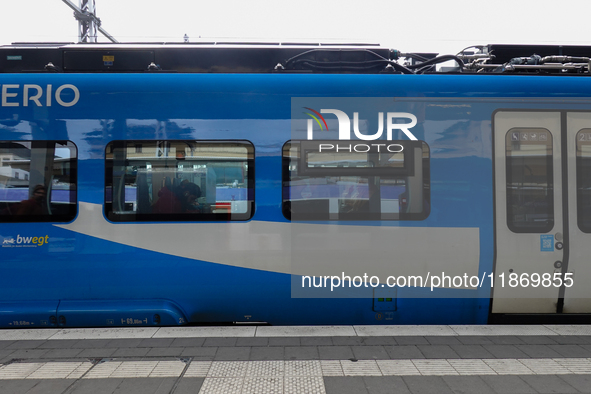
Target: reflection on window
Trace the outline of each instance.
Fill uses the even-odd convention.
[[[511,129],[506,135],[507,223],[510,230],[517,233],[537,233],[550,231],[554,224],[552,145],[552,136],[548,130],[539,128],[521,128],[519,129]]]
[[[366,153],[342,151],[336,152],[312,152],[304,148],[309,143],[292,141],[283,146],[283,213],[288,220],[423,220],[429,215],[430,203],[429,149],[425,142],[397,141],[407,145],[404,152],[370,152]],[[302,157],[302,149],[305,153]]]
[[[577,211],[578,225],[581,231],[587,233],[591,233],[591,129],[581,129],[576,136],[576,152],[577,202]]]
[[[344,167],[355,168],[381,167],[400,168],[404,166],[404,156],[402,152],[389,153],[385,152],[379,153],[375,155],[375,161],[371,159],[372,154],[355,152],[311,152],[307,154],[307,163],[308,167],[316,168],[320,167],[327,168],[346,168]]]
[[[77,149],[71,141],[0,141],[0,156],[2,164],[0,168],[0,222],[70,222],[76,215]]]
[[[190,221],[249,220],[254,212],[254,149],[251,143],[242,142],[197,141],[113,141],[106,148],[106,170],[105,215],[112,221]]]

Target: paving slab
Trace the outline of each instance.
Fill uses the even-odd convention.
[[[262,361],[267,360],[284,360],[284,347],[251,347],[250,360]]]
[[[451,345],[450,348],[461,358],[475,359],[490,358],[495,358],[495,356],[488,351],[481,345]]]
[[[301,346],[329,346],[333,345],[332,337],[302,337],[301,339],[300,337],[300,342]]]
[[[452,394],[453,392],[442,377],[434,376],[404,376],[403,380],[412,394],[431,394],[435,393],[440,394]]]
[[[555,335],[558,333],[547,326],[533,325],[450,325],[450,329],[454,331],[458,335],[484,335],[488,336],[495,335],[518,335],[528,336],[532,335],[536,336],[551,335]]]
[[[28,394],[39,394],[58,393],[62,393],[68,389],[75,381],[69,380],[64,380],[54,379],[52,380],[45,380],[39,381],[25,393]],[[20,391],[16,391],[13,393],[17,393]]]
[[[247,347],[256,346],[268,346],[269,344],[269,338],[260,337],[262,338],[255,337],[251,338],[249,337],[245,337],[243,338],[241,337],[236,339],[235,346],[239,347],[244,346],[249,346]]]
[[[490,387],[497,393],[501,394],[505,394],[536,393],[536,390],[532,387],[526,382],[518,376],[482,376],[481,379]]]
[[[222,338],[218,337],[215,337],[211,338],[206,338],[202,346],[207,347],[211,346],[220,347],[224,346],[227,347],[234,347],[236,344],[237,338],[233,337]]]
[[[246,361],[250,359],[250,355],[251,349],[250,347],[239,347],[235,348],[229,347],[220,347],[217,351],[214,358],[215,361]]]
[[[123,383],[124,379],[118,378],[114,379],[88,379],[80,380],[76,381],[67,394],[111,394],[116,392],[117,388]]]
[[[429,345],[429,343],[426,338],[425,338],[421,336],[397,336],[393,337],[398,345]]]
[[[181,354],[181,357],[192,357],[196,360],[212,360],[214,359],[218,349],[217,347],[186,347]]]
[[[46,340],[50,338],[54,335],[63,330],[57,329],[0,329],[0,340],[4,341],[7,340]]]
[[[572,357],[576,358],[581,357],[591,357],[591,350],[578,345],[568,345],[562,344],[564,345],[548,345],[548,348],[558,353],[562,357]]]
[[[357,334],[353,326],[349,326],[259,326],[256,331],[256,337],[314,337],[327,336],[331,337],[338,336],[353,336]]]
[[[386,350],[384,346],[352,346],[350,347],[353,352],[355,358],[361,360],[374,360],[381,359],[383,360],[390,359],[390,356]]]
[[[174,394],[194,394],[199,393],[202,385],[205,378],[190,378],[184,377],[178,382],[176,388],[175,386]]]
[[[538,375],[534,376],[528,375],[523,376],[518,376],[529,385],[538,393],[578,393],[579,391],[575,388],[569,384],[563,379],[559,376],[551,375]]]
[[[338,360],[354,358],[355,356],[350,346],[319,346],[318,349],[319,355],[321,360]]]
[[[530,357],[535,358],[548,358],[561,357],[560,353],[557,352],[546,345],[516,345],[515,348],[518,349],[526,354]]]
[[[554,333],[560,335],[582,335],[591,336],[591,325],[545,325],[546,328],[551,330]]]
[[[365,384],[365,388],[369,394],[409,394],[411,393],[407,386],[402,377],[396,376],[384,376],[382,377],[364,377],[363,380]]]
[[[490,353],[496,358],[528,358],[529,356],[525,353],[514,346],[510,345],[482,345],[483,348]]]
[[[50,337],[52,340],[69,339],[105,339],[128,338],[150,338],[160,329],[156,328],[149,328],[101,328],[79,329],[63,329],[56,332]]]
[[[284,354],[285,360],[319,360],[320,358],[317,346],[301,346],[295,347],[285,346],[284,349]]]
[[[406,325],[392,325],[390,326],[354,326],[357,335],[362,336],[454,336],[458,334],[449,326],[444,326],[434,325],[428,326]]]
[[[230,326],[228,327],[164,327],[159,329],[153,336],[155,338],[177,338],[200,337],[206,338],[223,337],[253,337],[256,331],[256,327],[234,326]]]
[[[288,337],[284,338],[280,337],[271,337],[266,339],[268,339],[268,346],[301,346],[301,338],[297,337]]]
[[[566,383],[573,387],[577,390],[582,393],[591,393],[591,375],[560,375],[560,379],[564,380]]]
[[[5,380],[1,382],[0,387],[0,394],[8,394],[25,393],[41,382],[38,380],[29,380],[19,379],[17,380]]]
[[[481,377],[477,376],[444,376],[442,378],[446,385],[450,388],[453,393],[462,393],[495,394],[495,391],[489,386],[486,383]]]
[[[16,340],[18,341],[14,341],[9,345],[4,348],[5,350],[28,349],[32,349],[39,348],[39,347],[47,342],[46,340]]]
[[[389,355],[391,359],[418,359],[425,358],[424,354],[420,351],[418,347],[413,345],[405,345],[401,346],[388,346],[384,347],[386,351]]]
[[[366,394],[368,393],[365,382],[363,377],[325,377],[324,382],[326,394]]]
[[[439,358],[444,359],[457,358],[461,357],[456,353],[453,350],[450,346],[446,345],[434,345],[428,346],[424,345],[420,345],[416,347],[421,351],[425,358]]]

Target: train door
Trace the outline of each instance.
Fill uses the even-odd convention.
[[[496,258],[492,313],[591,313],[591,287],[585,285],[591,278],[591,217],[591,114],[576,112],[520,112],[500,111],[494,115],[495,224]]]
[[[560,289],[547,281],[541,284],[543,278],[553,279],[555,273],[561,273],[564,254],[563,243],[564,232],[562,202],[561,114],[557,112],[501,112],[496,113],[494,118],[495,222],[496,257],[492,313],[556,313]],[[540,284],[525,283],[533,276],[534,280],[540,279]]]
[[[568,179],[569,189],[568,198],[569,204],[568,237],[569,241],[565,248],[568,252],[568,272],[572,274],[574,286],[565,288],[563,313],[591,313],[591,253],[591,113],[583,112],[568,112],[566,116],[566,123],[568,163]]]

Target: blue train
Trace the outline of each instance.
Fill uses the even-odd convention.
[[[150,326],[196,324],[482,324],[498,322],[585,321],[591,314],[591,93],[590,47],[488,45],[465,50],[454,56],[398,52],[371,45],[207,44],[16,44],[0,47],[0,327]]]

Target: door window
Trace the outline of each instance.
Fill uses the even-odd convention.
[[[515,128],[508,131],[505,142],[506,148],[506,157],[507,223],[510,230],[517,233],[542,233],[550,231],[554,225],[553,190],[552,135],[547,129],[539,128]]]

